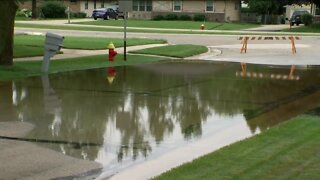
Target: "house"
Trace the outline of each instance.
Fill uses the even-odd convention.
[[[194,16],[196,14],[206,14],[207,20],[212,21],[240,21],[241,0],[133,0],[133,5],[132,9],[133,11],[129,13],[129,18],[146,19],[151,19],[158,15],[165,15],[169,14],[186,15]],[[118,0],[64,0],[64,4],[70,7],[71,11],[76,12],[85,12],[89,18],[90,17],[94,9],[107,7],[114,6],[118,5]],[[29,1],[22,4],[20,8],[26,8],[31,9],[31,2]],[[44,1],[42,0],[38,0],[38,6]]]
[[[210,21],[238,21],[240,20],[241,0],[133,0],[133,11],[129,15],[130,17],[135,18],[150,19],[158,15],[175,14],[179,15],[184,14],[192,16],[196,14],[206,14],[207,19]]]

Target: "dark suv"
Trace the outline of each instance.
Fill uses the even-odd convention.
[[[103,18],[105,20],[112,19],[116,19],[117,21],[118,17],[118,14],[114,9],[110,8],[104,8],[102,9],[95,9],[92,14],[92,16],[96,21],[99,18]]]
[[[302,22],[302,15],[307,14],[309,14],[309,12],[305,10],[300,10],[298,11],[294,11],[290,20],[291,25],[292,27],[295,23],[298,27]]]

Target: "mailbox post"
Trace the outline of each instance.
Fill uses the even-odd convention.
[[[65,37],[56,34],[50,33],[46,33],[45,45],[44,52],[44,57],[42,67],[42,72],[43,72],[47,73],[49,69],[50,58],[54,56],[57,52],[59,52],[62,46],[62,45],[64,38]]]

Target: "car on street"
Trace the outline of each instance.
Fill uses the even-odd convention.
[[[305,10],[297,10],[299,11],[294,11],[290,20],[291,26],[294,26],[295,23],[298,27],[301,23],[302,25],[302,15],[307,14],[309,14],[309,12]]]
[[[119,16],[118,15],[117,11],[112,8],[100,8],[102,9],[97,9],[93,10],[92,17],[93,17],[95,21],[96,20],[99,18],[101,18],[105,20],[113,19],[117,20]]]

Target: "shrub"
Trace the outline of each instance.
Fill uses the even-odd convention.
[[[179,18],[179,19],[184,21],[188,21],[192,20],[191,16],[187,15],[181,15]]]
[[[313,22],[313,16],[310,14],[303,14],[302,17],[302,23],[306,26],[310,26]]]
[[[16,14],[16,17],[31,17],[32,16],[32,12],[30,10],[26,9],[20,9],[22,10],[18,10]]]
[[[168,20],[178,20],[178,16],[175,14],[169,14],[165,16],[165,19]]]
[[[86,18],[87,16],[87,14],[83,12],[75,12],[77,13],[71,12],[70,15],[72,18]]]
[[[160,21],[160,20],[164,20],[164,17],[161,15],[157,15],[153,17],[153,20]]]
[[[206,20],[206,16],[203,14],[198,14],[194,15],[194,19],[193,17],[194,21],[205,21]]]
[[[63,4],[62,2],[54,1],[47,1],[41,6],[41,10],[45,18],[62,18],[66,17],[66,8]]]

